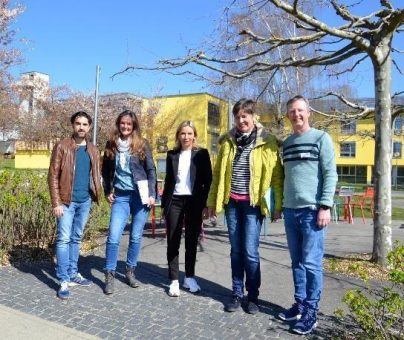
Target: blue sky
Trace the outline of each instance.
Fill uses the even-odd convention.
[[[110,79],[111,75],[132,63],[149,65],[161,58],[183,56],[189,47],[198,47],[216,28],[223,14],[223,8],[230,1],[222,0],[139,0],[101,0],[97,1],[75,0],[64,1],[46,0],[19,0],[26,7],[25,11],[17,20],[14,26],[19,30],[18,37],[28,39],[29,43],[22,48],[26,63],[14,69],[16,76],[21,72],[37,71],[49,74],[53,86],[66,84],[73,89],[89,93],[95,90],[95,69],[97,64],[101,66],[100,93],[129,92],[145,96],[198,92],[207,91],[203,83],[184,77],[176,77],[165,74],[138,72],[120,76]],[[360,96],[373,96],[373,81],[368,75],[372,73],[370,63],[361,66],[355,79],[359,82],[355,85]],[[403,90],[403,75],[394,81],[393,91]],[[403,50],[404,40],[402,36],[398,47]]]

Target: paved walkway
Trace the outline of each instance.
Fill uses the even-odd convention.
[[[289,332],[289,325],[277,319],[276,315],[282,308],[291,306],[293,293],[289,256],[282,222],[269,225],[269,236],[262,236],[261,251],[262,284],[260,298],[260,313],[253,316],[243,312],[227,313],[222,310],[231,293],[229,246],[226,229],[220,224],[206,228],[206,239],[200,243],[196,272],[203,291],[196,296],[182,289],[180,298],[172,298],[167,295],[168,284],[165,255],[166,245],[163,230],[158,230],[157,238],[152,238],[149,231],[145,232],[142,253],[137,273],[141,286],[136,289],[130,288],[124,282],[125,254],[128,236],[124,236],[122,243],[115,294],[106,297],[103,293],[104,238],[100,239],[101,247],[82,257],[80,265],[81,273],[95,282],[90,288],[77,287],[72,289],[71,298],[65,302],[56,297],[57,284],[52,262],[0,268],[0,338],[5,339],[75,339],[92,337],[118,339],[244,339],[251,338],[260,339],[277,338],[284,339],[299,338]],[[329,226],[327,232],[326,256],[340,256],[355,252],[371,252],[373,231],[369,220],[365,225],[358,218],[355,225],[340,223]],[[339,275],[326,273],[318,328],[310,338],[325,339],[330,337],[330,332],[345,327],[333,315],[333,311],[342,305],[340,301],[345,289],[362,286],[362,282]],[[393,226],[393,238],[404,240],[404,229],[400,228],[402,221],[394,221]],[[183,260],[183,245],[181,255]]]

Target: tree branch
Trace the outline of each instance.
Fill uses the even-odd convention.
[[[335,92],[328,92],[328,93],[319,97],[312,99],[320,99],[329,96],[333,96],[337,98],[346,105],[351,108],[358,112],[358,113],[354,114],[350,113],[345,113],[346,115],[345,119],[346,118],[357,118],[366,116],[371,113],[374,112],[374,108],[371,108],[367,106],[361,105],[360,105],[349,100],[343,95]]]
[[[400,50],[393,47],[392,46],[392,51],[395,52],[400,53],[400,54],[404,53],[404,50]]]
[[[392,61],[393,64],[396,68],[400,74],[404,74],[403,73],[401,69],[397,63],[393,58]]]
[[[295,12],[293,8],[289,4],[284,1],[280,0],[268,0],[274,5],[307,24],[323,32],[339,38],[347,39],[351,41],[355,41],[356,45],[362,49],[367,50],[370,46],[368,39],[362,38],[358,33],[350,32],[345,29],[337,28],[333,28],[323,22],[298,10]]]
[[[355,64],[350,68],[348,68],[342,71],[338,72],[334,72],[332,75],[337,77],[347,72],[351,72],[364,60],[368,58],[368,56],[366,55],[364,56],[355,62]]]
[[[393,10],[393,7],[390,1],[391,0],[380,0],[380,4],[385,7],[389,9],[389,10]]]
[[[256,98],[255,101],[259,101],[258,100],[263,94],[266,90],[272,81],[276,74],[278,70],[278,69],[279,68],[275,69],[269,78],[266,84],[262,90]]]

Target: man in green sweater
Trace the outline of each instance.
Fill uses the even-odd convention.
[[[308,100],[301,96],[295,96],[287,102],[287,115],[293,129],[293,134],[286,139],[283,145],[283,158],[285,175],[284,186],[284,198],[283,203],[286,235],[292,263],[295,302],[291,308],[279,314],[279,318],[286,321],[298,320],[291,330],[299,334],[309,334],[317,325],[317,314],[323,282],[322,262],[324,251],[324,229],[330,222],[330,208],[332,207],[337,178],[334,148],[330,136],[325,132],[310,127],[309,120],[310,113]]]

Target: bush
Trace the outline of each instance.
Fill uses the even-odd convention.
[[[344,295],[343,300],[347,305],[354,322],[365,332],[362,334],[357,334],[356,338],[373,339],[404,339],[404,298],[403,294],[404,282],[404,246],[397,241],[393,250],[389,253],[388,258],[389,267],[388,268],[390,280],[388,286],[382,287],[375,287],[368,284],[364,290],[357,289],[353,290],[348,290]],[[336,314],[343,318],[343,312],[339,309]]]
[[[8,170],[0,170],[0,261],[12,250],[18,247],[23,248],[28,248],[35,250],[41,249],[46,250],[52,248],[56,235],[56,221],[52,214],[51,204],[47,182],[47,173],[43,171],[31,170],[18,171]],[[107,226],[109,210],[108,205],[103,202],[98,206],[94,203],[88,225],[85,232],[85,238],[92,238],[99,232],[100,228]]]

